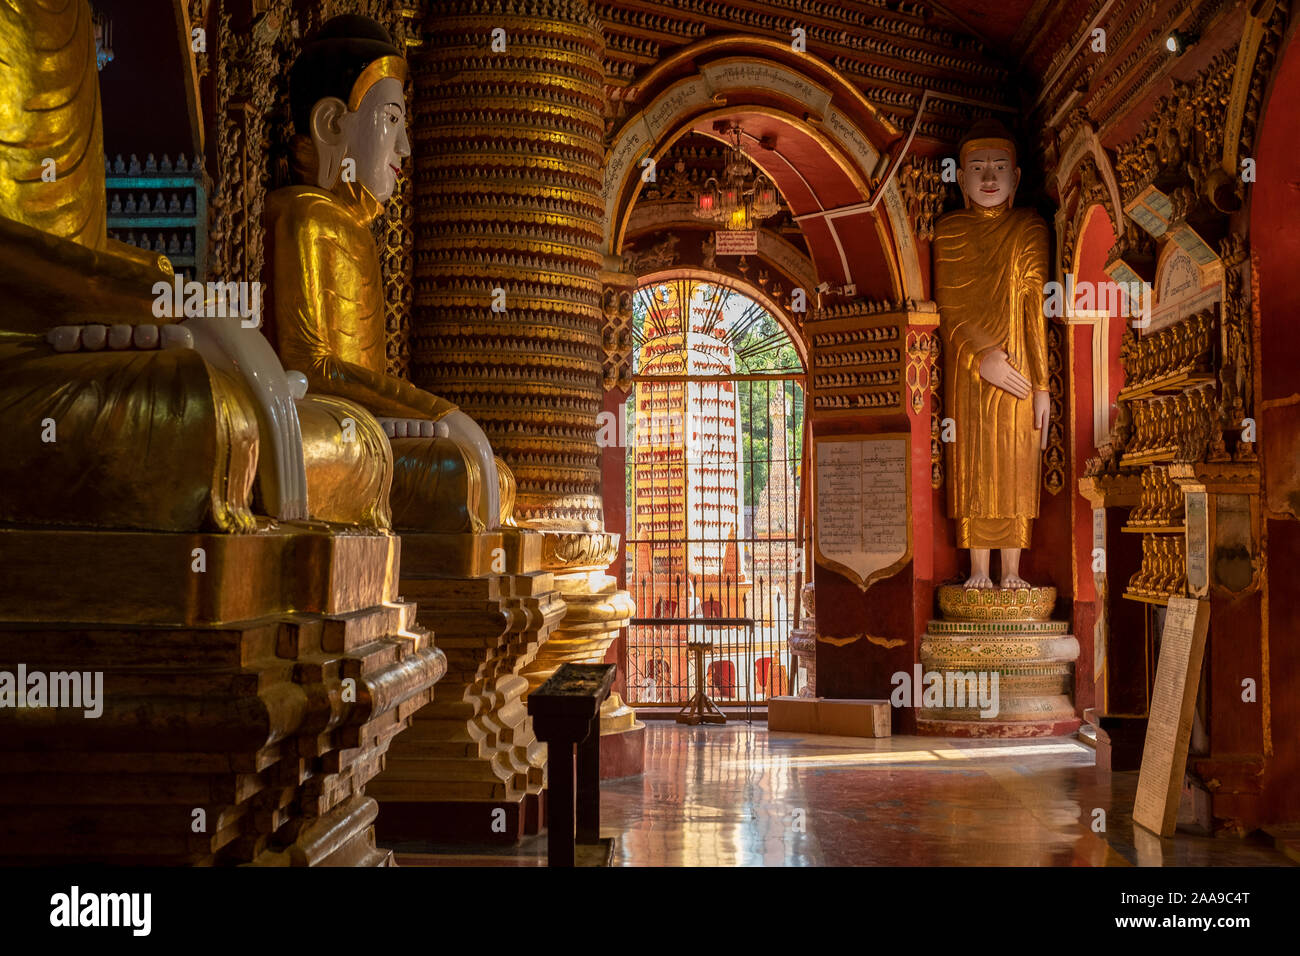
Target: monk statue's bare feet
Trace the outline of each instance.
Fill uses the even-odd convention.
[[[1002,589],[1014,589],[1031,588],[1029,582],[1015,574],[1008,574],[1003,577],[1001,584]]]
[[[970,576],[965,582],[964,587],[968,588],[985,589],[992,589],[994,584],[990,577],[986,574],[976,573]]]

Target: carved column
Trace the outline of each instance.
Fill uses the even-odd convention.
[[[427,52],[417,58],[414,130],[417,235],[416,293],[411,366],[413,382],[453,401],[479,422],[518,480],[517,517],[523,525],[598,531],[602,518],[595,425],[601,399],[601,288],[603,91],[602,38],[585,2],[524,1],[495,12],[471,0],[447,0],[428,24]]]
[[[609,310],[602,306],[603,170],[603,38],[586,2],[523,0],[503,10],[464,0],[448,0],[430,20],[422,55],[415,61],[417,89],[414,132],[417,242],[411,372],[414,382],[448,398],[477,420],[517,479],[516,518],[523,528],[546,532],[541,570],[551,572],[568,608],[563,619],[524,672],[533,688],[565,661],[599,663],[632,612],[632,601],[605,570],[617,552],[619,536],[603,533],[597,419],[603,396]],[[641,730],[631,710],[613,694],[602,711],[602,732]]]

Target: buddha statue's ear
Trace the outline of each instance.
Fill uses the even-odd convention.
[[[1007,209],[1014,208],[1014,201],[1021,179],[1021,169],[1018,165],[1014,171],[1014,178],[1012,187],[1006,201]]]
[[[343,124],[348,111],[346,102],[333,96],[323,98],[316,103],[310,114],[311,138],[317,151],[317,185],[324,189],[331,189],[337,181],[347,150],[348,138]]]

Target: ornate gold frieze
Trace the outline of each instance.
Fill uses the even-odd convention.
[[[1239,190],[1240,180],[1225,181],[1220,163],[1223,154],[1224,118],[1223,108],[1228,98],[1235,66],[1236,47],[1221,51],[1209,66],[1189,82],[1174,81],[1172,95],[1162,97],[1136,137],[1118,150],[1115,172],[1125,206],[1163,173],[1186,179],[1194,198],[1216,198],[1221,207],[1224,200],[1222,189]]]

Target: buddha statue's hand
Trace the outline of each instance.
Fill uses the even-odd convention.
[[[1011,364],[1005,351],[1001,349],[993,349],[984,354],[980,361],[979,374],[983,380],[1021,399],[1027,398],[1030,393],[1030,381]]]
[[[1050,415],[1050,394],[1044,390],[1036,390],[1033,394],[1033,409],[1035,428],[1040,434],[1040,449],[1046,449],[1048,441],[1048,430]]]

